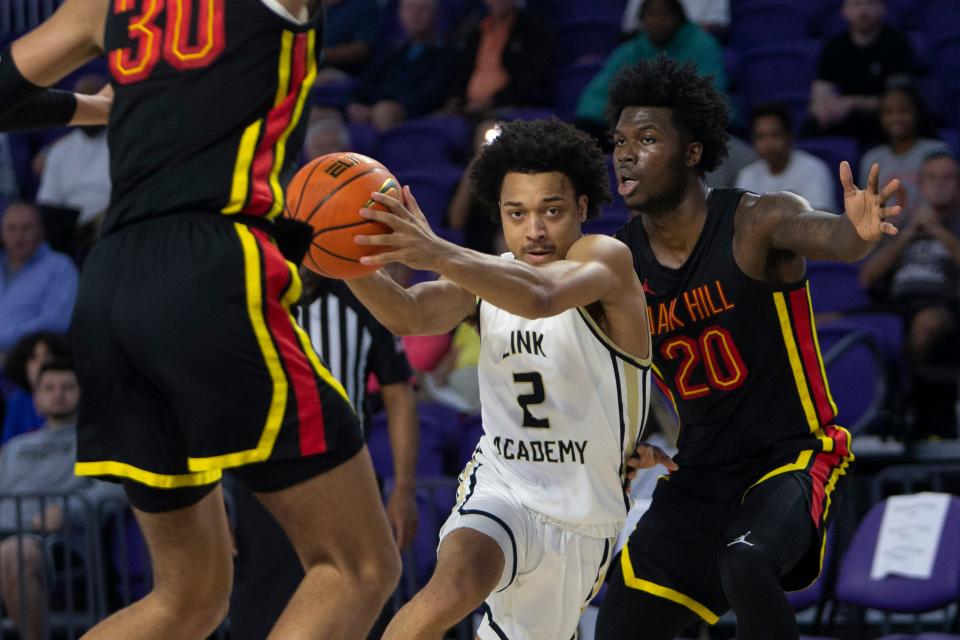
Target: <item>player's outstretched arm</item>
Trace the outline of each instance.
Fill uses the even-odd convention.
[[[386,246],[387,252],[360,259],[366,264],[384,264],[395,260],[414,268],[435,271],[477,297],[511,313],[528,318],[539,318],[555,315],[567,309],[582,306],[620,294],[625,288],[625,279],[633,273],[629,249],[617,240],[603,236],[585,236],[573,244],[565,259],[540,267],[534,267],[518,260],[509,260],[473,251],[443,240],[434,234],[408,188],[403,188],[403,201],[381,194],[373,194],[372,198],[388,208],[389,212],[366,209],[361,211],[361,216],[382,222],[394,229],[392,234],[357,236],[357,243]]]
[[[405,289],[382,270],[364,277],[345,281],[351,290],[376,318],[382,324],[395,335],[436,335],[449,332],[476,311],[476,297],[459,285],[448,280],[421,283]]]
[[[49,19],[32,31],[17,40],[6,50],[0,53],[0,130],[13,131],[71,124],[78,125],[106,124],[113,95],[107,90],[95,96],[80,95],[46,88],[103,52],[103,32],[108,4],[106,0],[67,0]]]
[[[754,206],[756,210],[751,217],[760,228],[760,239],[765,240],[771,249],[789,251],[808,258],[854,262],[866,256],[876,245],[884,235],[896,235],[897,229],[887,220],[900,213],[901,206],[886,206],[888,201],[897,193],[900,184],[898,179],[891,180],[881,192],[878,187],[879,166],[875,163],[870,170],[867,187],[861,190],[855,185],[849,164],[845,161],[840,164],[840,177],[844,190],[845,213],[838,215],[813,210],[804,199],[792,194],[783,192],[767,194],[760,197]]]

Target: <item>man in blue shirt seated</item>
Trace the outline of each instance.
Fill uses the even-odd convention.
[[[423,115],[441,107],[451,71],[450,52],[441,45],[436,28],[437,0],[400,0],[398,13],[404,36],[400,42],[381,53],[360,77],[347,110],[352,122],[369,122],[380,130],[385,130],[408,119]]]
[[[65,333],[68,329],[76,295],[78,279],[77,269],[68,256],[52,250],[44,241],[44,229],[39,211],[33,204],[18,202],[9,206],[0,220],[0,310],[0,359],[25,334],[43,330]]]
[[[72,492],[86,499],[92,506],[109,497],[125,495],[120,485],[74,475],[76,452],[76,423],[80,392],[75,371],[70,360],[60,359],[46,363],[40,371],[35,392],[35,402],[39,412],[47,418],[42,429],[12,438],[0,452],[0,494],[21,493],[39,494]],[[42,604],[43,590],[43,535],[84,523],[80,500],[69,499],[67,514],[63,510],[63,500],[57,499],[48,500],[44,509],[39,500],[22,499],[18,507],[12,497],[0,500],[0,596],[7,612],[20,627],[20,637],[26,640],[43,638]],[[21,585],[20,553],[23,581]]]

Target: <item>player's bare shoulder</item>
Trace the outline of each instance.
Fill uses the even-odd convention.
[[[571,247],[567,255],[567,259],[585,262],[590,261],[600,262],[611,269],[626,281],[637,278],[633,269],[633,261],[632,254],[628,246],[615,237],[597,234],[587,234],[578,239]]]

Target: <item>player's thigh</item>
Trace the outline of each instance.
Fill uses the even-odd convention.
[[[382,504],[371,461],[365,446],[360,451],[344,462],[332,468],[286,488],[268,492],[259,491],[255,494],[281,525],[292,543],[305,567],[323,563],[333,564],[353,573],[370,565],[384,565],[384,570],[399,565],[399,555],[392,537]]]
[[[506,563],[504,553],[500,543],[488,534],[469,527],[463,527],[455,530],[444,536],[440,543],[437,556],[437,565],[431,578],[431,588],[446,594],[454,601],[461,601],[469,603],[471,608],[477,606],[496,588],[502,577]]]
[[[598,590],[611,560],[612,539],[589,537],[544,522],[534,515],[534,532],[527,540],[526,560],[515,582],[507,589],[490,595],[481,628],[481,638],[498,638],[497,628],[508,637],[519,640],[545,638],[570,638],[575,635],[581,612]]]
[[[614,565],[604,600],[600,608],[595,635],[597,640],[622,640],[626,638],[634,638],[638,640],[672,640],[685,629],[695,622],[698,618],[691,610],[670,600],[627,586],[623,578],[619,554],[613,561]]]
[[[150,512],[134,507],[134,512],[150,552],[155,590],[177,597],[191,604],[208,603],[215,600],[225,608],[232,581],[232,546],[221,487],[218,485],[201,499],[182,508],[158,512]]]
[[[805,478],[799,473],[785,473],[771,478],[752,488],[745,497],[741,506],[734,515],[727,528],[720,552],[721,563],[733,552],[760,552],[779,567],[781,573],[787,573],[804,557],[817,540],[818,527],[810,513],[809,478]]]

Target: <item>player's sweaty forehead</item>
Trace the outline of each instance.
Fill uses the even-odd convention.
[[[530,210],[561,206],[572,203],[575,199],[573,184],[569,177],[558,171],[551,172],[533,173],[508,172],[504,177],[501,187],[500,209],[504,210],[509,209],[519,209]]]

